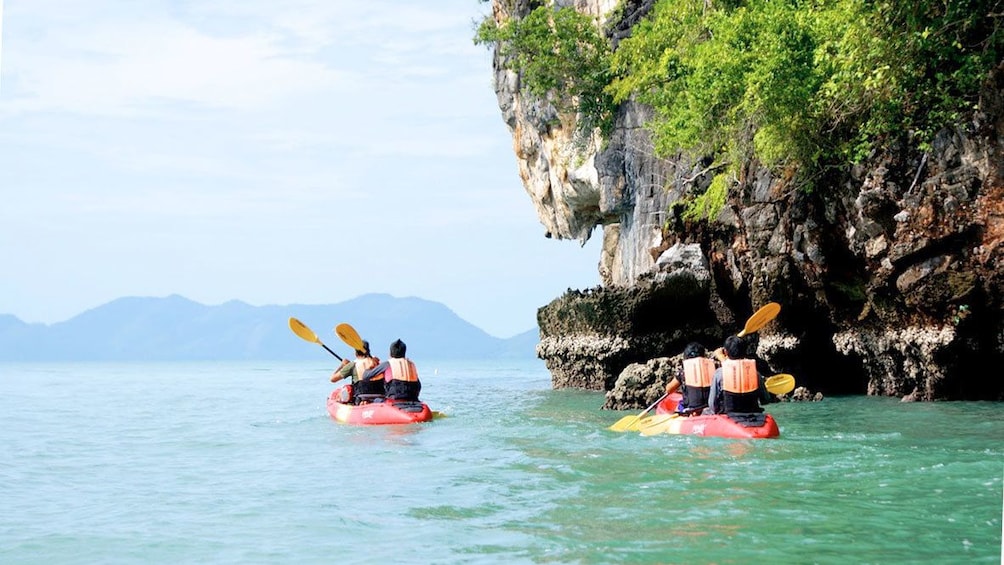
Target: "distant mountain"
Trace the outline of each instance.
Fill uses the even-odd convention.
[[[399,338],[407,344],[409,357],[433,359],[533,358],[539,332],[535,329],[508,339],[496,338],[462,319],[443,304],[417,298],[398,298],[385,294],[368,294],[345,302],[328,305],[272,305],[256,307],[236,300],[217,306],[207,306],[177,295],[161,298],[131,297],[118,299],[85,312],[65,322],[53,324],[27,324],[13,316],[0,314],[0,361],[259,360],[309,360],[331,355],[318,345],[300,339],[289,329],[288,318],[297,318],[315,332],[320,340],[340,357],[352,358],[354,352],[332,332],[337,323],[350,323],[381,359],[386,359],[390,342]]]

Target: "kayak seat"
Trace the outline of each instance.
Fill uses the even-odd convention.
[[[411,413],[415,413],[423,411],[423,403],[419,401],[399,401],[394,401],[394,406],[398,409],[402,411]]]
[[[356,397],[356,404],[362,404],[378,402],[382,402],[385,400],[384,395],[376,394],[357,394]]]
[[[743,413],[729,412],[727,415],[730,419],[745,427],[758,427],[763,426],[766,420],[766,414],[762,412],[758,413]]]

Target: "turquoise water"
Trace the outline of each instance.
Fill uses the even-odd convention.
[[[602,393],[551,390],[548,373],[538,361],[494,364],[424,362],[417,358],[424,385],[423,399],[448,417],[408,427],[350,427],[333,422],[324,411],[331,365],[322,363],[0,364],[0,563],[240,563],[842,563],[1000,563],[1004,466],[1004,403],[901,403],[894,399],[855,397],[769,406],[782,431],[778,440],[742,440],[611,432],[605,428],[629,412],[601,411]]]

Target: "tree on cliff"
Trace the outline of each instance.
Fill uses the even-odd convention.
[[[627,1],[606,18],[606,28],[570,7],[555,8],[553,1],[537,7],[524,17],[497,23],[490,17],[480,24],[474,42],[495,46],[509,69],[520,73],[521,84],[531,94],[551,100],[560,109],[576,113],[581,131],[605,130],[618,103],[634,98],[655,110],[650,126],[658,155],[685,153],[710,159],[716,174],[709,189],[690,204],[690,217],[713,217],[742,173],[742,164],[754,160],[776,168],[808,191],[829,166],[858,162],[874,150],[900,141],[924,150],[941,127],[961,122],[975,108],[980,85],[1004,55],[1004,34],[1000,30],[1004,10],[1000,0],[952,0],[945,2],[832,0],[780,2],[764,1],[657,0],[647,14],[614,49],[611,32],[625,17]]]

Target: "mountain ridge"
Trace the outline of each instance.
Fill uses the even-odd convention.
[[[295,317],[313,330],[324,344],[342,358],[353,356],[353,351],[332,332],[337,323],[349,323],[370,343],[373,354],[385,358],[390,341],[401,338],[406,344],[411,358],[466,359],[534,357],[538,334],[536,327],[509,338],[497,338],[464,320],[445,305],[417,297],[398,297],[374,292],[335,304],[297,304],[253,306],[236,299],[210,307],[177,294],[160,297],[121,297],[77,315],[65,321],[51,324],[29,324],[10,314],[0,314],[0,361],[93,361],[310,360],[329,353],[297,337],[288,327],[288,318]]]

